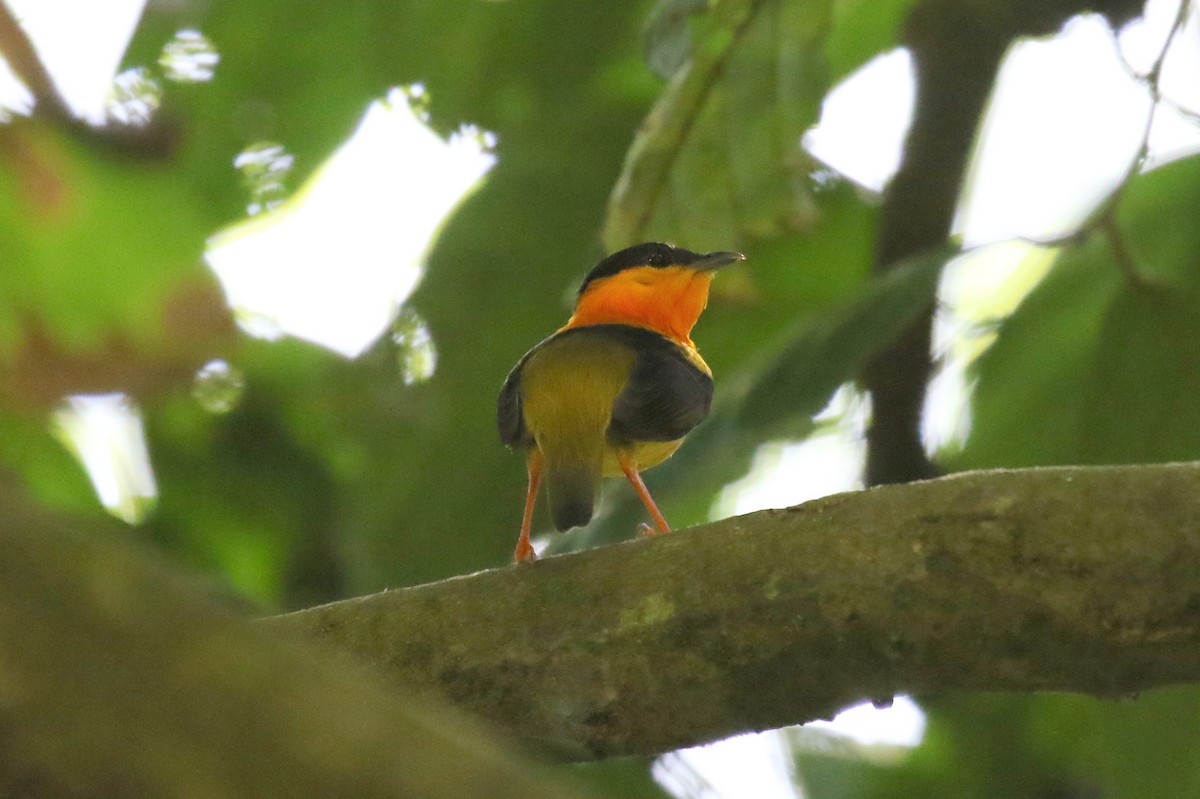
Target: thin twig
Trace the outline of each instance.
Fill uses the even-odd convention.
[[[1018,240],[1040,247],[1065,247],[1080,243],[1098,229],[1103,233],[1112,251],[1114,260],[1129,286],[1135,290],[1160,292],[1163,287],[1145,276],[1139,268],[1120,228],[1116,212],[1124,193],[1135,177],[1143,171],[1149,154],[1150,139],[1160,105],[1167,102],[1182,111],[1177,105],[1164,98],[1159,85],[1164,64],[1176,37],[1185,25],[1190,14],[1192,0],[1183,0],[1161,49],[1146,73],[1139,73],[1127,59],[1114,35],[1113,41],[1117,58],[1132,78],[1145,85],[1149,94],[1150,104],[1140,141],[1115,187],[1102,201],[1087,221],[1072,232],[1063,236],[1046,239],[1022,236]],[[1200,115],[1192,112],[1190,116],[1200,119]]]
[[[1143,289],[1148,287],[1148,282],[1139,269],[1131,252],[1114,214],[1109,213],[1100,218],[1100,229],[1104,234],[1119,270],[1129,286],[1135,288]]]
[[[691,90],[685,103],[678,104],[678,92],[670,100],[677,105],[664,110],[663,97],[659,99],[626,157],[626,162],[610,196],[602,238],[610,249],[641,239],[668,184],[675,164],[689,139],[724,71],[726,64],[758,12],[761,0],[745,0],[743,15],[733,27],[731,38],[715,57],[710,55],[694,56],[686,74],[681,74],[685,86],[697,75],[698,85]],[[666,135],[662,131],[668,128],[670,146],[664,154],[655,152],[648,155],[641,149],[647,142]],[[675,118],[665,121],[668,112]],[[629,196],[636,196],[636,201],[629,201]]]
[[[0,0],[0,52],[13,71],[34,97],[34,113],[52,120],[76,136],[109,151],[144,158],[168,157],[174,153],[180,140],[179,126],[172,121],[158,116],[147,125],[128,125],[111,122],[99,127],[91,125],[74,113],[64,99],[27,33],[8,6]]]
[[[73,120],[74,116],[60,93],[27,34],[6,3],[0,1],[0,49],[12,70],[33,95],[36,107],[44,114],[65,121]]]
[[[1164,105],[1172,109],[1185,118],[1194,123],[1200,123],[1200,110],[1189,108],[1173,98],[1165,96],[1162,96],[1159,102]]]

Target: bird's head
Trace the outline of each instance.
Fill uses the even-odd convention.
[[[710,283],[716,270],[744,259],[742,254],[734,252],[716,252],[704,254],[663,243],[653,242],[626,248],[603,259],[589,272],[580,289],[573,314],[566,327],[611,323],[629,324],[650,328],[681,343],[691,345],[690,332],[707,303]]]

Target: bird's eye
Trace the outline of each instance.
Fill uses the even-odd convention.
[[[666,256],[661,253],[652,253],[647,259],[647,264],[651,266],[658,267],[666,265]]]

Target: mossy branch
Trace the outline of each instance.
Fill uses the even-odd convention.
[[[434,694],[574,758],[656,753],[736,733],[810,721],[864,699],[886,700],[896,693],[1062,690],[1114,697],[1200,677],[1200,464],[1184,464],[976,472],[930,481],[835,496],[786,510],[761,512],[663,536],[342,602],[268,620],[272,627],[304,630],[375,665],[400,685]]]
[[[0,791],[18,795],[175,795],[181,790],[231,796],[296,795],[565,796],[440,703],[439,697],[574,758],[657,752],[737,732],[808,721],[863,699],[885,700],[895,693],[1056,689],[1116,697],[1200,676],[1200,464],[982,472],[832,497],[787,510],[762,512],[664,536],[328,605],[251,625],[108,530],[70,529],[7,497],[0,505]],[[306,632],[341,650],[341,663],[295,636]]]
[[[452,709],[413,698],[407,691],[386,687],[362,665],[342,661],[308,640],[288,640],[242,618],[193,578],[181,576],[125,539],[129,528],[58,519],[15,497],[13,486],[0,476],[0,797],[426,797],[433,799],[572,797],[581,793],[555,784],[495,739],[490,730]]]

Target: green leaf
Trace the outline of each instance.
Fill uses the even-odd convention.
[[[840,80],[871,59],[900,45],[901,26],[915,0],[837,0],[834,5],[832,29],[826,43],[826,51],[832,81]]]
[[[209,231],[197,197],[160,162],[139,163],[90,144],[46,122],[25,119],[0,128],[0,249],[6,256],[0,276],[0,367],[11,367],[17,357],[54,359],[63,364],[76,356],[95,358],[94,371],[114,370],[140,358],[165,361],[185,374],[203,363],[207,349],[215,346],[205,335],[220,339],[226,331],[219,323],[210,328],[190,327],[191,312],[216,297],[215,282],[201,262],[203,240]],[[80,384],[78,390],[98,387]]]
[[[662,93],[632,145],[610,199],[603,238],[610,251],[644,239],[673,238],[698,248],[715,248],[746,239],[772,236],[803,228],[810,199],[808,176],[812,163],[799,147],[800,136],[816,119],[828,81],[821,44],[829,29],[830,0],[792,0],[788,2],[721,0],[712,4],[696,37],[691,60],[678,70]]]
[[[1081,463],[1148,462],[1190,458],[1200,449],[1200,405],[1193,400],[1200,389],[1200,315],[1196,311],[1200,290],[1200,274],[1193,265],[1200,246],[1200,229],[1193,225],[1162,223],[1200,202],[1200,158],[1188,158],[1136,178],[1122,197],[1117,219],[1140,279],[1126,279],[1102,230],[1093,232],[1085,245],[1063,250],[1048,276],[1000,327],[998,339],[974,366],[978,379],[973,398],[973,427],[962,454],[949,460],[956,468]]]
[[[797,770],[801,781],[817,796],[827,786],[831,796],[853,796],[868,799],[898,799],[916,796],[943,796],[1022,799],[1032,796],[1096,796],[1147,799],[1196,795],[1200,787],[1200,770],[1191,754],[1200,743],[1200,691],[1193,685],[1152,690],[1139,697],[1116,701],[1059,693],[1020,695],[993,694],[932,698],[921,702],[928,718],[923,742],[895,764],[806,753],[797,754]],[[841,793],[850,785],[853,793]]]
[[[643,33],[644,46],[647,66],[658,76],[664,79],[670,78],[684,63],[690,55],[692,39],[688,18],[706,11],[708,5],[707,0],[659,0],[649,14]]]
[[[798,416],[811,418],[822,410],[838,387],[856,378],[871,355],[893,340],[925,309],[933,302],[942,268],[955,251],[943,250],[908,259],[868,285],[854,301],[808,326],[763,370],[742,401],[739,416],[740,423],[760,435]]]
[[[815,164],[799,145],[802,134],[818,120],[821,102],[832,83],[896,44],[900,25],[913,0],[717,0],[690,33],[683,16],[690,4],[663,0],[654,11],[648,28],[654,33],[656,63],[671,64],[687,48],[692,58],[677,69],[636,136],[609,201],[603,237],[609,252],[645,239],[674,239],[705,250],[806,229],[812,200],[808,176]]]

